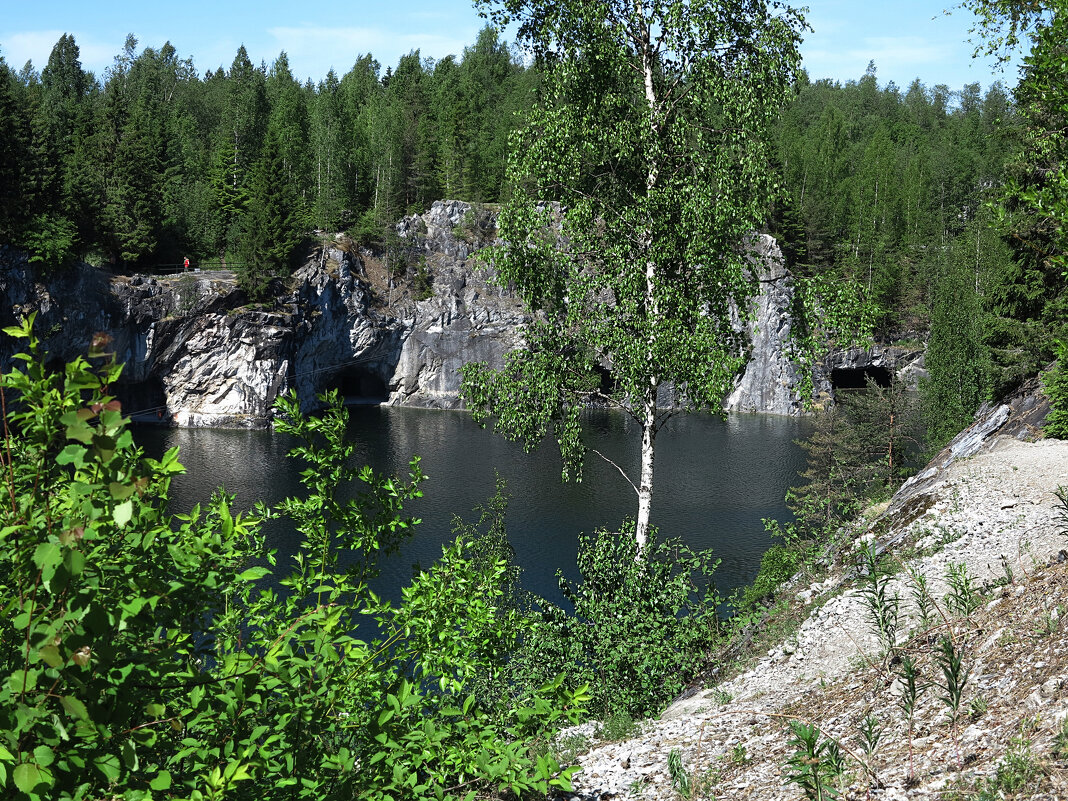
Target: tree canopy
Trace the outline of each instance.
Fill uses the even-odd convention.
[[[679,408],[717,407],[742,361],[743,343],[732,321],[732,309],[744,309],[756,286],[744,240],[764,221],[773,187],[768,131],[779,109],[791,93],[799,63],[797,47],[803,22],[799,12],[749,0],[637,3],[614,0],[509,0],[484,5],[496,25],[518,20],[520,40],[530,48],[545,79],[527,127],[512,139],[508,177],[514,190],[500,216],[500,235],[505,243],[490,255],[501,281],[511,283],[537,315],[526,331],[526,346],[512,354],[501,372],[476,364],[465,369],[465,395],[481,416],[496,415],[499,431],[532,445],[551,431],[560,444],[565,476],[579,476],[583,452],[578,419],[581,406],[598,400],[628,411],[642,429],[641,474],[633,484],[638,500],[636,539],[640,548],[648,536],[656,433]],[[666,409],[657,403],[672,388],[676,398]]]

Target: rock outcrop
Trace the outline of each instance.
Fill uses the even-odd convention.
[[[802,374],[797,362],[791,358],[791,331],[793,320],[791,312],[794,296],[793,280],[786,268],[780,248],[772,236],[765,234],[755,237],[751,245],[753,270],[760,282],[761,290],[751,303],[747,326],[751,344],[748,364],[723,404],[726,410],[736,412],[757,412],[788,416],[800,415],[804,409],[801,394]]]
[[[492,283],[492,271],[471,257],[495,236],[495,219],[487,210],[459,201],[435,202],[426,214],[406,217],[397,227],[399,236],[409,243],[411,257],[421,261],[433,279],[432,294],[399,310],[405,330],[394,373],[390,381],[389,404],[433,408],[455,408],[459,406],[460,367],[467,362],[485,362],[495,369],[503,365],[503,355],[519,344],[521,328],[529,319],[520,303],[510,292]]]
[[[470,258],[493,232],[493,220],[467,203],[436,202],[427,214],[405,218],[396,229],[407,245],[408,274],[420,271],[432,282],[426,297],[418,297],[395,276],[374,275],[372,254],[358,251],[344,238],[320,246],[290,280],[291,291],[268,304],[250,305],[231,272],[219,271],[162,277],[108,275],[87,265],[78,265],[50,279],[37,281],[23,254],[8,247],[0,251],[0,319],[6,326],[30,311],[38,314],[36,329],[51,360],[67,360],[86,353],[92,336],[101,331],[110,338],[110,349],[125,366],[122,385],[117,388],[126,408],[138,418],[189,426],[260,427],[269,424],[272,406],[279,394],[293,388],[306,408],[317,406],[316,394],[335,387],[350,400],[438,408],[459,407],[460,366],[467,361],[484,361],[500,367],[505,353],[516,345],[525,316],[520,303],[490,280],[489,271]],[[0,343],[0,368],[9,366],[15,342]]]
[[[390,269],[372,253],[358,249],[345,237],[319,244],[289,282],[289,291],[267,304],[250,305],[231,272],[219,271],[168,276],[111,276],[83,264],[45,281],[36,280],[23,254],[9,248],[0,249],[0,319],[9,325],[21,314],[38,311],[37,331],[52,360],[67,360],[87,352],[90,339],[97,331],[109,334],[116,357],[126,365],[119,397],[136,416],[184,426],[258,427],[268,425],[277,395],[293,388],[304,406],[314,408],[319,391],[337,387],[349,400],[434,408],[459,408],[460,366],[473,360],[501,367],[505,354],[518,344],[528,315],[513,294],[493,283],[490,269],[474,258],[478,250],[496,239],[496,219],[493,209],[457,201],[438,201],[424,214],[406,217],[396,226],[406,267]],[[763,290],[753,301],[747,324],[752,342],[749,365],[726,401],[727,410],[792,415],[803,413],[800,369],[790,360],[792,282],[773,237],[754,237],[752,263]],[[877,364],[882,356],[847,354],[824,369],[827,380],[847,365]],[[13,343],[0,343],[0,367],[9,364]]]
[[[370,294],[357,278],[352,255],[339,247],[327,247],[293,276],[293,291],[269,306],[252,307],[230,272],[187,273],[177,277],[109,276],[83,264],[49,280],[37,283],[21,255],[9,250],[1,252],[0,309],[6,325],[22,314],[37,311],[36,331],[52,361],[68,360],[87,352],[90,339],[100,331],[110,338],[109,350],[125,365],[122,382],[116,389],[126,408],[137,419],[169,422],[182,426],[260,427],[269,423],[273,401],[291,387],[305,404],[314,406],[316,393],[353,377],[384,386],[395,364],[403,326],[370,313]],[[14,343],[4,342],[0,349],[0,365],[8,366]]]

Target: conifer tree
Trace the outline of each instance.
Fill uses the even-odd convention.
[[[299,211],[299,199],[285,172],[285,159],[281,133],[272,127],[268,132],[261,154],[252,171],[248,210],[243,219],[243,229],[238,250],[242,263],[238,273],[239,281],[253,300],[262,300],[267,296],[271,283],[289,274],[295,249],[302,239],[301,218]]]

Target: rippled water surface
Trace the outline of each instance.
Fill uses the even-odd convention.
[[[407,511],[423,520],[414,538],[384,564],[376,589],[388,597],[399,598],[399,589],[410,577],[413,563],[427,565],[440,555],[442,544],[450,540],[453,515],[474,519],[471,509],[493,495],[496,470],[507,482],[510,498],[508,529],[527,588],[553,600],[560,600],[555,573],[559,569],[574,579],[578,534],[602,526],[615,527],[636,509],[635,493],[614,468],[592,455],[581,484],[561,484],[559,456],[550,442],[531,454],[474,424],[466,413],[380,407],[353,407],[349,433],[358,444],[358,458],[378,470],[404,472],[412,455],[420,455],[428,479],[423,485],[424,497],[410,504]],[[732,416],[726,420],[697,414],[677,417],[658,436],[653,516],[662,536],[679,536],[695,548],[712,548],[723,561],[716,579],[722,593],[751,580],[770,541],[760,520],[788,515],[782,497],[803,467],[803,452],[793,441],[805,433],[805,421],[767,416]],[[177,512],[207,499],[220,484],[238,496],[238,506],[249,506],[258,499],[271,504],[300,491],[297,463],[285,456],[291,440],[272,432],[142,428],[136,436],[151,454],[176,445],[189,472],[173,481],[172,502]],[[622,414],[596,411],[585,415],[588,443],[636,475],[640,430]],[[275,521],[267,533],[282,557],[295,548],[295,532]]]

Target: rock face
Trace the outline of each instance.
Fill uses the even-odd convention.
[[[163,277],[111,276],[84,264],[51,279],[37,280],[21,252],[0,247],[0,322],[12,325],[20,315],[38,311],[36,329],[52,361],[68,360],[86,353],[92,335],[105,331],[118,360],[126,365],[118,394],[134,417],[185,426],[259,427],[268,425],[277,395],[293,388],[306,408],[315,408],[319,391],[336,388],[351,401],[432,408],[459,408],[460,366],[478,360],[500,368],[506,353],[520,343],[522,327],[530,318],[513,294],[493,283],[490,269],[474,258],[478,250],[496,239],[495,214],[490,208],[454,201],[438,201],[425,214],[406,217],[395,227],[404,249],[407,271],[389,270],[369,252],[356,249],[344,236],[316,247],[289,282],[289,291],[268,304],[249,306],[232,273],[219,271]],[[789,358],[793,286],[773,237],[754,237],[753,264],[764,291],[753,301],[748,327],[752,338],[751,361],[724,405],[728,410],[793,415],[802,413],[800,372]],[[0,368],[8,367],[15,343],[0,341]]]
[[[750,318],[747,325],[751,342],[750,358],[745,370],[724,402],[725,410],[737,412],[756,412],[794,416],[802,413],[803,405],[800,389],[802,377],[799,367],[790,357],[792,351],[790,340],[792,322],[791,311],[794,295],[794,282],[786,269],[781,251],[772,236],[765,234],[754,238],[752,262],[754,271],[761,282],[761,292],[751,301]]]
[[[389,404],[433,408],[459,408],[460,367],[467,362],[487,362],[493,368],[502,367],[504,354],[519,344],[521,326],[529,320],[521,304],[512,294],[491,282],[492,272],[472,258],[475,251],[495,236],[495,221],[489,212],[459,201],[438,201],[425,214],[406,217],[397,227],[398,234],[409,243],[414,257],[421,260],[433,278],[433,295],[402,310],[404,330],[401,348],[390,384]]]
[[[470,258],[493,232],[492,218],[463,202],[438,202],[427,214],[405,218],[396,229],[408,243],[408,263],[418,263],[433,283],[428,298],[416,299],[408,292],[394,292],[388,282],[376,287],[365,263],[371,259],[343,241],[319,247],[290,280],[291,291],[268,305],[249,306],[232,273],[221,271],[166,277],[112,277],[84,264],[51,279],[38,282],[21,252],[0,249],[0,322],[7,326],[34,310],[38,313],[36,328],[51,361],[64,361],[86,353],[93,334],[104,331],[118,360],[126,365],[118,394],[134,417],[186,426],[261,427],[270,423],[272,404],[281,393],[293,388],[306,408],[316,408],[316,393],[336,387],[351,401],[440,408],[459,407],[460,365],[481,360],[500,367],[505,353],[517,344],[520,327],[526,319],[519,301],[489,281],[489,271]],[[0,368],[9,367],[16,342],[0,342]]]
[[[305,405],[314,406],[317,391],[343,384],[382,387],[393,371],[403,326],[370,313],[368,292],[354,275],[352,255],[332,246],[294,275],[294,290],[269,308],[252,308],[229,272],[193,273],[171,278],[110,277],[84,264],[43,283],[37,283],[19,253],[1,251],[0,310],[5,325],[33,309],[39,313],[35,329],[52,361],[68,360],[87,352],[90,339],[97,331],[107,334],[116,359],[125,364],[123,381],[116,389],[126,408],[136,419],[170,422],[182,426],[262,427],[270,421],[272,404],[279,394],[293,387]],[[0,365],[8,366],[15,343],[7,341],[0,345]]]
[[[817,397],[832,397],[836,388],[864,388],[866,376],[883,385],[888,385],[891,380],[901,381],[909,391],[918,389],[919,381],[928,375],[924,365],[924,347],[906,347],[895,345],[877,345],[870,348],[851,348],[832,351],[815,366],[813,383]]]

